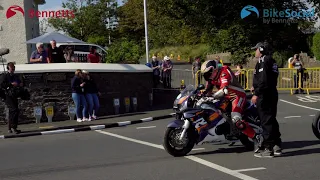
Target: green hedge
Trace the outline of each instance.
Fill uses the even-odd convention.
[[[152,57],[152,55],[156,55],[160,58],[162,58],[165,56],[170,56],[172,53],[173,57],[174,62],[175,61],[178,59],[178,55],[180,55],[180,61],[183,62],[188,62],[190,58],[192,61],[195,57],[200,56],[203,61],[205,59],[207,54],[210,54],[210,49],[209,45],[205,44],[197,44],[199,45],[195,45],[177,46],[171,46],[160,48],[150,50],[150,57]]]

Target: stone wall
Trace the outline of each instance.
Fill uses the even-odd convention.
[[[46,122],[47,120],[44,109],[46,105],[54,105],[54,114],[53,121],[69,120],[68,113],[68,105],[73,104],[71,96],[71,80],[74,75],[74,72],[53,72],[51,73],[23,73],[19,74],[23,80],[25,85],[29,90],[31,94],[31,101],[24,101],[20,100],[20,104],[19,106],[21,110],[19,122],[24,123],[34,122],[36,120],[33,116],[33,107],[38,106],[43,106],[43,116],[41,121]],[[114,114],[113,98],[120,98],[120,105],[121,103],[120,113],[125,113],[124,100],[125,97],[137,97],[138,105],[138,111],[144,111],[150,109],[149,95],[152,91],[152,72],[127,72],[129,73],[121,72],[91,72],[91,76],[95,81],[101,93],[100,102],[100,111],[98,115],[102,116]],[[5,107],[3,101],[0,104],[0,117],[2,121],[5,116]]]

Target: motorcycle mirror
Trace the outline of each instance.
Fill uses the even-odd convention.
[[[197,90],[201,90],[205,89],[205,88],[204,84],[199,84],[197,88]]]

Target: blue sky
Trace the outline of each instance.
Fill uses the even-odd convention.
[[[38,6],[39,10],[43,11],[44,10],[59,10],[63,9],[62,7],[62,3],[68,1],[66,0],[46,0],[46,3],[44,5],[40,5]],[[48,26],[47,27],[46,32],[50,32],[54,31],[54,29]],[[117,0],[119,5],[123,5],[122,0]],[[82,0],[78,0],[79,2]],[[43,18],[39,18],[40,20]]]

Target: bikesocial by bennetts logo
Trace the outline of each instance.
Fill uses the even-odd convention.
[[[314,18],[315,16],[315,10],[314,8],[308,9],[298,9],[300,10],[285,9],[280,11],[277,9],[273,8],[269,8],[267,9],[263,9],[262,14],[263,19],[263,23],[269,24],[270,23],[286,23],[288,24],[293,23],[297,23],[298,19],[307,18]],[[253,14],[255,14],[256,18],[259,18],[260,15],[258,9],[254,6],[250,5],[246,5],[248,6],[243,7],[240,14],[241,19],[244,19]]]
[[[257,8],[251,5],[249,5],[245,6],[241,11],[241,15],[240,13],[241,19],[243,19],[252,14],[253,13],[254,13],[258,16],[256,17],[259,17],[259,12]]]
[[[37,17],[42,18],[40,17],[47,18],[74,18],[75,16],[73,11],[71,10],[62,10],[52,11],[54,10],[46,11],[37,11],[33,9],[29,9],[26,15],[23,8],[17,5],[12,5],[14,6],[9,7],[6,12],[6,18],[8,19],[14,16],[18,13],[21,13],[24,17],[25,15],[31,18]]]

